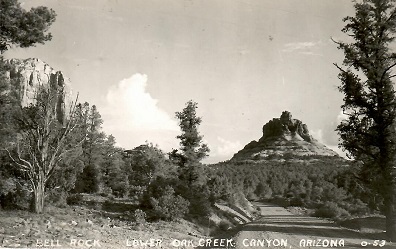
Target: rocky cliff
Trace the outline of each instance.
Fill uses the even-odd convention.
[[[38,59],[34,58],[35,59],[27,59],[23,60],[15,59],[8,60],[10,67],[8,74],[13,89],[17,90],[22,106],[27,106],[35,103],[38,90],[42,88],[46,89],[50,89],[54,92],[56,92],[53,102],[55,106],[55,110],[58,121],[63,122],[69,110],[72,99],[72,93],[70,85],[70,80],[64,76],[62,72],[56,71],[46,63]]]
[[[242,161],[251,160],[268,160],[276,158],[276,159],[290,157],[296,157],[316,155],[319,156],[338,156],[338,154],[324,145],[320,143],[310,135],[307,125],[297,119],[293,119],[291,113],[285,110],[279,118],[275,118],[271,120],[263,126],[263,136],[257,141],[253,141],[248,144],[241,150],[233,156],[232,160]]]

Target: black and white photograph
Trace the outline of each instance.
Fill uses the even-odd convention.
[[[0,0],[0,249],[37,248],[75,249],[186,248],[396,248],[396,0]]]

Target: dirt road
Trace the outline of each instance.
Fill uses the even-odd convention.
[[[356,231],[340,227],[330,221],[313,217],[300,216],[293,214],[281,207],[268,204],[255,204],[260,207],[262,218],[245,225],[242,229],[234,238],[236,244],[236,248],[314,248],[396,248],[396,243],[392,244],[383,240],[378,235],[372,234],[366,234]]]

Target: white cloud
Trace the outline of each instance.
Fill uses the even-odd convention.
[[[124,121],[128,121],[128,127],[141,130],[176,130],[178,129],[176,121],[171,118],[167,113],[160,109],[157,105],[158,100],[154,99],[146,90],[147,82],[147,75],[135,74],[131,77],[123,80],[109,90],[106,97],[107,103],[112,107],[112,115],[117,119]]]
[[[312,51],[308,51],[306,52],[299,52],[299,54],[308,55],[319,56],[323,56],[323,54],[311,52]]]
[[[241,145],[240,141],[233,141],[235,142],[229,141],[220,137],[217,137],[218,142],[220,142],[220,143],[217,148],[216,155],[219,156],[231,156],[238,152],[238,151],[242,149],[242,143]]]
[[[293,43],[288,43],[284,45],[284,50],[283,48],[282,52],[292,52],[296,51],[301,52],[309,50],[313,48],[319,44],[321,43],[319,42],[297,42]]]
[[[105,121],[103,126],[107,133],[115,136],[119,144],[127,148],[135,147],[147,141],[157,143],[164,150],[169,150],[177,145],[175,137],[179,130],[176,120],[172,119],[170,115],[158,107],[158,100],[153,98],[146,90],[147,84],[147,75],[139,74],[133,74],[130,78],[122,80],[116,85],[111,87],[108,91],[106,97],[106,105],[103,111],[103,115]]]
[[[310,133],[313,137],[313,138],[317,140],[321,143],[324,143],[324,139],[323,130],[321,129],[317,129],[319,130],[311,130]]]

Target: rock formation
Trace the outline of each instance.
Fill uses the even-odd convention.
[[[38,90],[42,88],[50,89],[56,93],[53,101],[56,106],[55,113],[56,111],[56,116],[59,122],[63,123],[65,119],[65,115],[67,115],[72,101],[72,94],[69,79],[64,77],[63,73],[55,70],[43,61],[33,58],[35,59],[28,59],[22,60],[16,59],[12,59],[8,61],[11,69],[8,73],[12,86],[11,87],[17,90],[22,106],[24,107],[35,103]]]
[[[313,138],[309,133],[308,126],[297,119],[293,119],[291,113],[287,111],[283,111],[280,118],[275,118],[271,120],[263,126],[263,136],[257,141],[253,141],[248,144],[241,150],[233,156],[232,160],[242,161],[251,160],[267,160],[275,158],[296,157],[317,155],[320,156],[338,156],[338,154]]]

